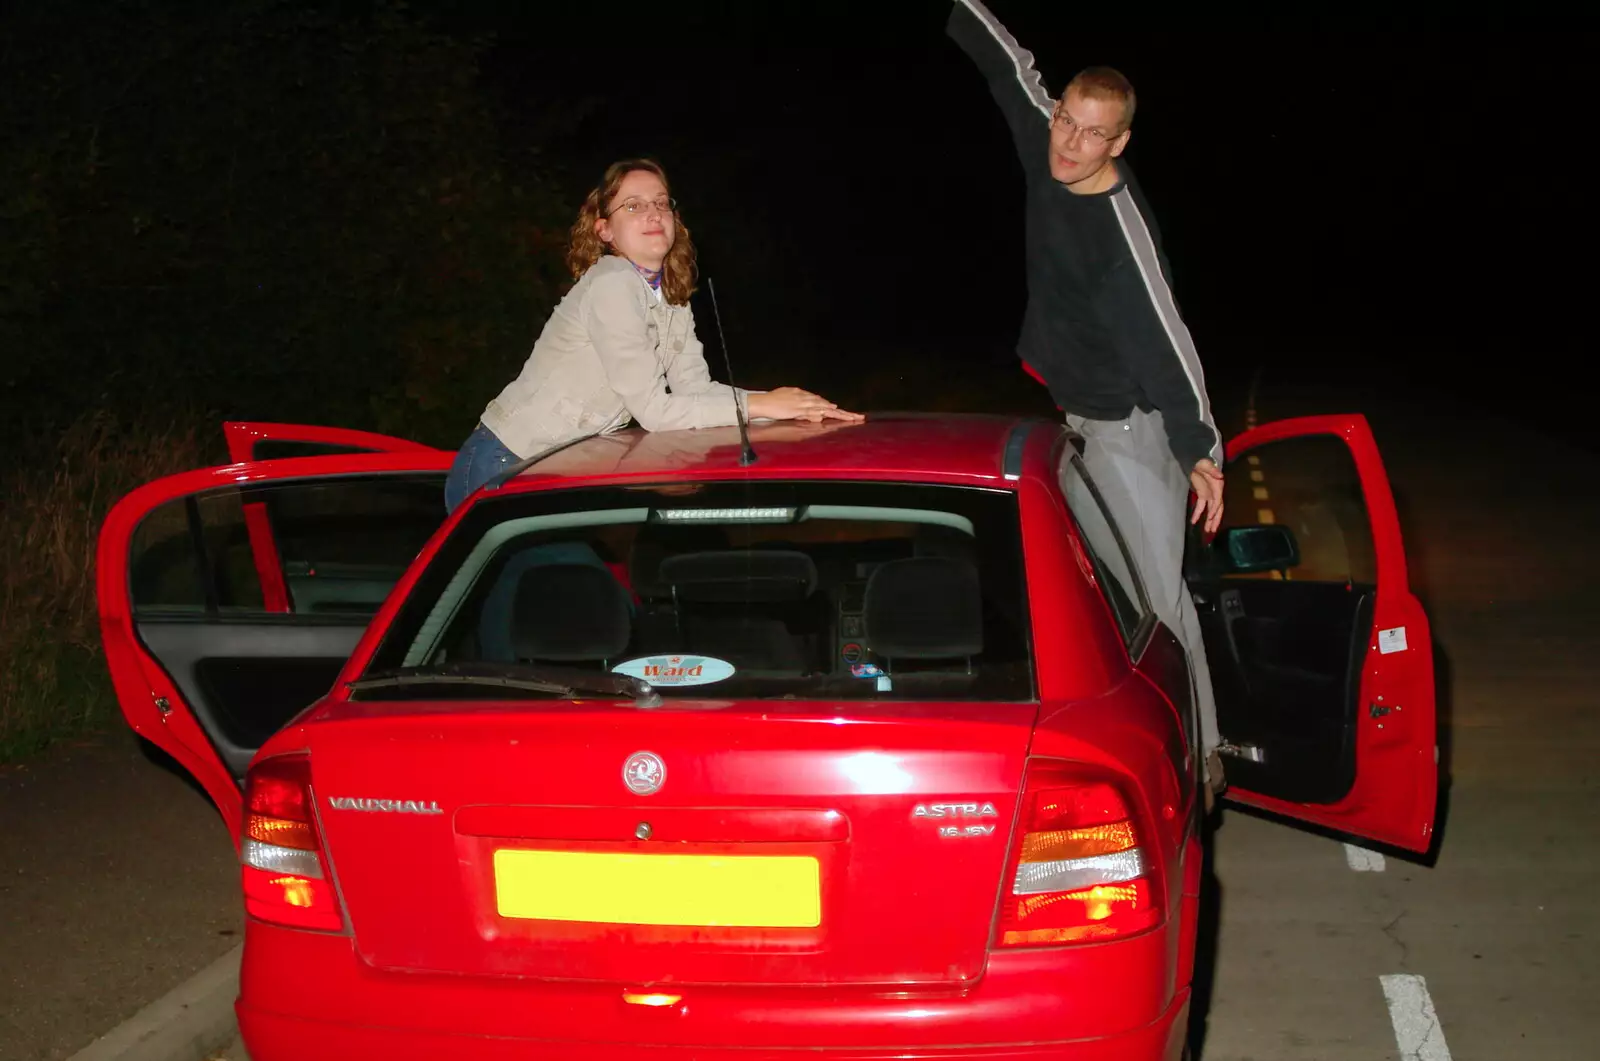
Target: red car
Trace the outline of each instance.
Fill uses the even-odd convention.
[[[254,1061],[383,1058],[953,1058],[1176,1059],[1183,1055],[1195,949],[1203,816],[1188,669],[1173,637],[1156,622],[1064,426],[1004,417],[883,415],[857,426],[754,425],[748,464],[736,429],[592,437],[517,469],[445,518],[441,487],[452,453],[362,433],[280,425],[228,425],[235,464],[163,478],[124,497],[102,528],[98,574],[105,646],[126,720],[207,788],[238,840],[248,923],[236,1014]],[[1208,634],[1234,801],[1399,849],[1429,849],[1438,769],[1428,620],[1409,589],[1395,508],[1374,441],[1360,416],[1269,423],[1231,443],[1228,524],[1197,556],[1191,575]]]

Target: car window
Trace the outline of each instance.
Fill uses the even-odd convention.
[[[1131,648],[1141,624],[1150,612],[1147,596],[1140,581],[1123,537],[1079,456],[1071,453],[1060,467],[1058,482],[1064,498],[1078,527],[1096,573],[1096,581],[1111,607],[1124,641]]]
[[[373,613],[445,516],[441,478],[431,477],[377,477],[353,481],[342,480],[264,489],[250,497],[263,502],[281,559],[291,605],[297,613]]]
[[[171,611],[246,614],[267,612],[258,562],[274,563],[287,593],[289,611],[304,615],[372,615],[431,534],[444,520],[442,475],[402,475],[227,487],[171,501],[148,514],[134,533],[130,553],[130,592],[136,614]]]
[[[287,439],[267,438],[257,440],[253,446],[251,460],[258,461],[292,458],[380,452],[369,446],[357,446],[348,444]]]
[[[135,612],[169,611],[190,612],[255,612],[263,610],[262,586],[253,561],[238,489],[226,489],[171,501],[147,513],[133,535],[130,551],[130,592]]]
[[[667,696],[993,700],[1032,699],[1034,692],[1016,499],[1012,491],[888,483],[837,483],[821,481],[698,484],[546,490],[481,500],[469,510],[417,583],[369,665],[369,673],[403,667],[535,663],[613,671],[643,677]],[[436,690],[389,687],[364,691],[365,697],[436,694]]]
[[[1267,443],[1254,448],[1233,461],[1225,481],[1222,529],[1267,524],[1283,525],[1292,531],[1301,560],[1288,570],[1223,575],[1231,579],[1289,579],[1297,581],[1346,582],[1361,585],[1376,584],[1376,561],[1365,498],[1354,459],[1345,441],[1334,435],[1309,435]]]

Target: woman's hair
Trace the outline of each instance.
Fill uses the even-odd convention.
[[[606,170],[599,185],[589,192],[582,205],[571,231],[566,263],[574,279],[578,279],[604,255],[615,252],[613,247],[600,239],[594,228],[604,208],[610,205],[625,177],[636,170],[654,173],[671,190],[662,166],[649,159],[631,159],[613,163]],[[697,271],[696,254],[689,229],[674,209],[675,241],[664,262],[661,289],[666,301],[675,305],[686,305],[696,288]]]

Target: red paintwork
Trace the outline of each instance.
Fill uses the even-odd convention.
[[[1185,741],[1184,734],[1198,724],[1198,715],[1192,722],[1185,719],[1190,709],[1188,694],[1187,659],[1181,644],[1173,633],[1157,624],[1142,652],[1138,664],[1138,672],[1153,694],[1159,696],[1171,723],[1152,727],[1151,733],[1158,733],[1166,741],[1156,788],[1164,807],[1171,804],[1177,812],[1169,817],[1162,812],[1161,826],[1170,832],[1170,843],[1180,843],[1190,833],[1192,801],[1199,799],[1199,767],[1198,742],[1192,745]],[[1182,695],[1175,704],[1168,690],[1181,690]]]
[[[515,488],[553,479],[622,479],[733,476],[757,478],[812,477],[833,478],[872,478],[933,482],[987,482],[1007,487],[1000,475],[1001,454],[1014,418],[951,414],[934,417],[884,413],[861,424],[773,422],[749,424],[750,441],[759,459],[747,468],[739,466],[739,435],[737,427],[651,433],[636,429],[587,440],[550,456],[518,478]]]
[[[1026,362],[1022,362],[1022,366],[1027,375],[1028,375],[1048,390],[1048,384],[1032,365]],[[1061,407],[1057,404],[1058,411]]]
[[[1314,805],[1291,803],[1230,787],[1228,797],[1238,802],[1417,852],[1426,852],[1431,845],[1438,786],[1434,673],[1430,624],[1420,602],[1409,590],[1406,560],[1396,507],[1381,456],[1367,420],[1358,413],[1293,419],[1266,424],[1230,441],[1226,452],[1230,466],[1253,447],[1282,439],[1328,433],[1342,438],[1353,455],[1365,497],[1376,557],[1378,579],[1368,651],[1362,672],[1356,744],[1357,775],[1349,795],[1334,805]],[[1410,646],[1406,652],[1383,654],[1378,651],[1377,631],[1404,626]],[[1395,709],[1381,718],[1372,718],[1364,708],[1379,702]]]
[[[285,614],[292,611],[281,557],[264,502],[246,502],[242,506],[247,535],[251,548],[254,566],[261,583],[264,611]]]
[[[374,452],[440,452],[434,448],[402,438],[370,432],[344,428],[267,422],[246,422],[230,421],[222,424],[230,457],[236,464],[256,461],[255,447],[260,441],[273,440],[318,443],[349,447],[355,450]]]
[[[1171,955],[1177,950],[1178,934],[1166,927],[1113,945],[992,953],[983,980],[969,987],[916,991],[745,986],[661,988],[683,995],[679,1005],[657,1008],[625,1004],[621,994],[642,984],[541,981],[382,972],[361,961],[348,937],[299,932],[248,922],[237,1012],[251,1058],[305,1061],[352,1057],[445,1058],[758,1058],[817,1056],[831,1058],[1020,1058],[1071,1061],[1179,1061],[1190,999],[1187,984],[1173,991]]]
[[[752,424],[757,464],[740,468],[737,429],[615,435],[586,441],[555,455],[501,489],[537,491],[597,482],[810,477],[962,483],[1018,492],[1040,700],[1022,704],[848,703],[677,701],[653,711],[614,701],[348,702],[335,690],[266,743],[258,757],[309,751],[326,863],[350,927],[313,933],[248,921],[238,1012],[247,1045],[256,1060],[360,1056],[485,1058],[792,1057],[796,1048],[834,1058],[1039,1058],[1176,1061],[1182,1053],[1192,974],[1200,867],[1195,761],[1172,692],[1187,679],[1172,637],[1159,628],[1131,661],[1054,484],[1063,431],[1058,424],[1032,430],[1018,479],[1001,476],[1001,453],[1014,422],[1005,418],[878,416],[861,425]],[[538,933],[492,915],[485,866],[495,843],[536,838],[627,849],[635,820],[650,820],[659,840],[707,850],[742,842],[818,854],[823,864],[825,921],[820,929],[753,933],[578,927]],[[1028,757],[1092,763],[1126,788],[1162,920],[1150,929],[1106,944],[996,950],[992,944]],[[133,635],[127,596],[127,545],[140,517],[163,501],[224,483],[380,471],[445,470],[453,454],[421,448],[404,453],[308,458],[187,473],[143,487],[115,506],[101,535],[99,588],[108,657],[128,722],[178,758],[207,787],[238,838],[240,794],[174,688]],[[934,798],[995,803],[994,835],[949,841],[919,830],[911,808]],[[485,491],[444,523],[372,621],[340,679],[356,674],[439,543]],[[622,758],[647,747],[673,763],[666,788],[650,798],[633,797],[619,782]],[[441,815],[372,814],[330,809],[330,795],[438,801]],[[680,1002],[659,1009],[623,1003],[624,990],[681,993]],[[163,720],[151,702],[166,695],[175,707]]]
[[[994,803],[1000,825],[1011,822],[1036,708],[1034,704],[787,704],[673,700],[671,710],[640,711],[627,702],[533,703],[465,713],[453,704],[370,702],[331,704],[293,737],[312,749],[313,777],[327,848],[363,960],[380,969],[506,976],[652,982],[801,984],[969,982],[981,976],[1008,829],[965,841],[941,840],[937,826],[969,822],[912,819],[914,805],[949,799]],[[821,862],[824,923],[820,928],[763,931],[536,924],[502,919],[494,913],[492,859],[496,848],[520,845],[619,852],[662,851],[735,855],[760,842],[762,854],[816,855]],[[396,784],[448,809],[430,818],[330,811],[326,797],[396,792]],[[635,797],[619,782],[623,760],[642,748],[658,753],[675,770],[655,797]],[[843,835],[783,834],[774,824],[795,813],[839,816]],[[647,842],[634,840],[634,827],[645,820],[657,834]],[[707,808],[732,808],[738,816],[724,821]],[[428,932],[417,932],[418,910],[427,910]]]

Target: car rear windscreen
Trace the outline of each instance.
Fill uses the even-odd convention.
[[[416,584],[369,666],[367,673],[455,664],[540,664],[616,672],[642,678],[667,697],[809,699],[1026,700],[1035,697],[1016,493],[1011,491],[939,485],[870,482],[766,481],[549,489],[480,500],[469,511]],[[364,691],[363,698],[422,695],[413,688]],[[525,691],[453,690],[450,695],[528,695]]]

